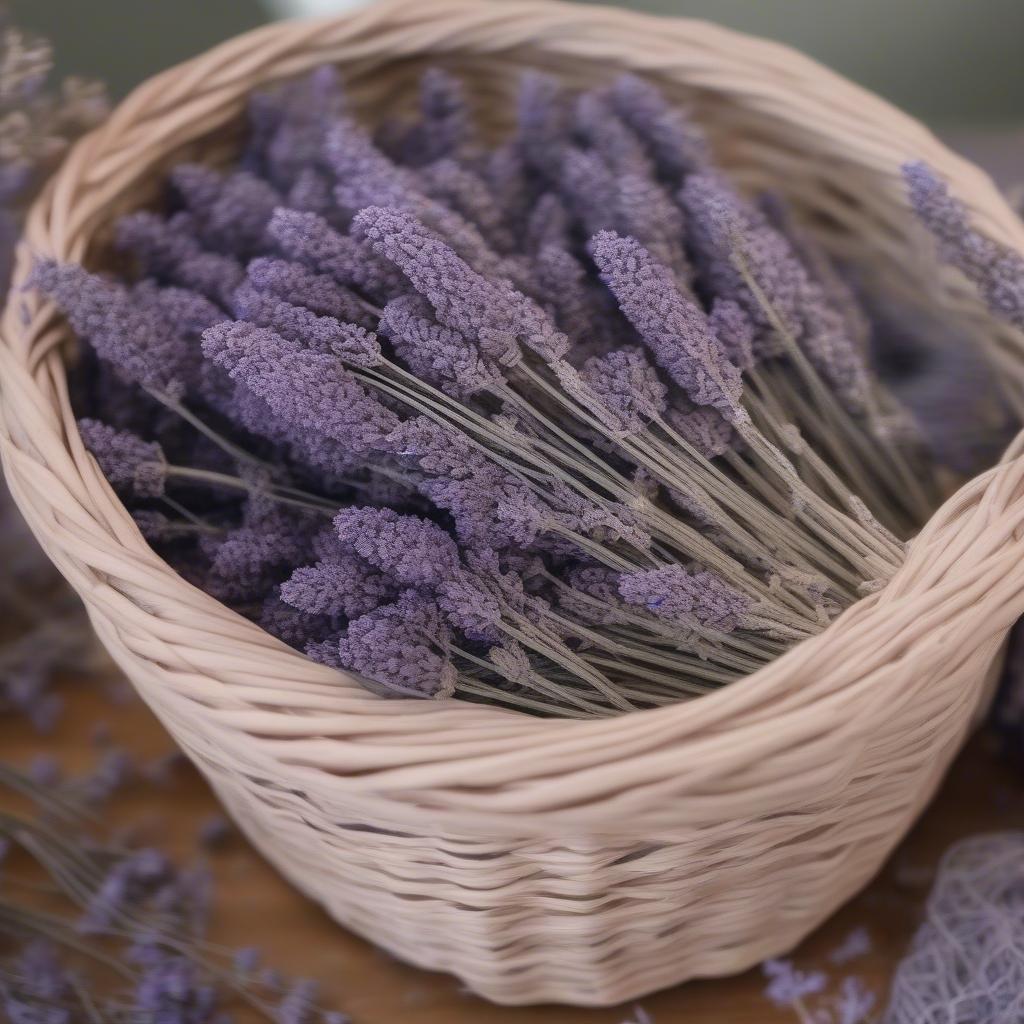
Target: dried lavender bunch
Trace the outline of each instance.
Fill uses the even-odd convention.
[[[134,847],[83,832],[89,804],[128,780],[129,763],[115,750],[110,750],[96,775],[79,779],[63,779],[52,760],[39,761],[28,773],[0,763],[0,797],[7,808],[13,795],[36,802],[36,814],[5,810],[0,815],[0,1006],[11,1021],[53,1024],[125,1024],[140,1020],[177,1024],[228,1024],[236,1007],[277,1024],[347,1024],[346,1015],[317,1007],[315,985],[309,980],[286,981],[277,971],[262,967],[257,949],[228,950],[207,942],[203,937],[210,908],[211,877],[203,864],[181,869],[155,847]],[[36,868],[43,868],[50,884],[40,886]]]
[[[863,313],[824,253],[787,216],[740,195],[714,164],[698,130],[646,83],[631,76],[578,95],[537,73],[523,78],[516,130],[492,149],[477,135],[463,85],[438,68],[423,78],[420,114],[369,133],[350,113],[336,73],[323,69],[251,102],[249,136],[237,167],[218,172],[190,164],[171,173],[165,211],[132,214],[120,225],[120,244],[138,266],[135,280],[104,279],[76,267],[41,264],[34,278],[91,346],[75,383],[84,439],[148,536],[184,575],[319,661],[356,672],[376,691],[396,696],[467,697],[539,713],[586,717],[654,706],[697,695],[751,672],[823,626],[900,566],[904,542],[938,502],[934,471],[908,417],[872,372]]]

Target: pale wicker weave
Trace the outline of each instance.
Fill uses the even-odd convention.
[[[709,122],[721,157],[748,181],[782,187],[808,213],[826,213],[830,243],[871,257],[878,269],[981,323],[1012,381],[1024,376],[1020,339],[997,330],[929,264],[931,247],[909,220],[897,171],[903,159],[922,156],[950,180],[989,236],[1024,251],[1024,231],[984,175],[950,153],[912,119],[788,49],[696,22],[657,19],[607,8],[528,2],[433,1],[389,4],[335,20],[275,25],[234,40],[145,84],[77,148],[32,214],[2,328],[3,457],[12,493],[49,554],[83,597],[100,638],[255,843],[297,885],[346,925],[413,963],[454,972],[476,991],[499,1002],[613,1003],[695,976],[728,974],[787,949],[866,883],[925,804],[984,702],[1007,629],[1024,609],[1024,458],[1011,458],[968,485],[936,515],[913,545],[906,565],[884,591],[858,604],[825,632],[749,678],[695,702],[601,721],[541,720],[473,704],[379,700],[354,681],[307,660],[183,581],[150,550],[81,443],[67,398],[62,352],[68,331],[37,295],[19,290],[34,252],[101,266],[112,219],[153,195],[155,172],[182,155],[228,153],[246,95],[252,88],[328,61],[342,66],[354,97],[369,113],[407,99],[420,66],[440,60],[475,78],[489,110],[500,111],[519,67],[537,63],[584,82],[626,67],[652,76]]]

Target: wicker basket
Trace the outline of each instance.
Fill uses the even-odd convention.
[[[867,882],[924,806],[985,701],[1006,632],[1024,608],[1024,458],[1011,458],[960,490],[915,540],[906,564],[884,591],[854,606],[826,631],[752,676],[695,702],[598,721],[540,720],[470,703],[380,700],[352,680],[307,660],[188,584],[150,550],[76,434],[62,360],[68,331],[39,296],[21,289],[33,252],[102,267],[115,216],[152,198],[156,173],[178,158],[229,153],[246,95],[253,88],[328,61],[343,66],[352,96],[368,114],[408,101],[423,63],[440,61],[473,78],[497,129],[518,68],[541,64],[582,83],[624,67],[651,76],[709,123],[720,157],[748,182],[784,189],[836,249],[869,255],[879,271],[976,322],[1013,380],[1024,378],[1024,345],[986,320],[969,295],[927,263],[930,247],[906,211],[897,167],[906,158],[923,157],[951,181],[989,236],[1024,251],[1024,231],[985,176],[950,153],[912,119],[792,51],[701,23],[658,19],[606,8],[513,0],[394,2],[335,20],[274,25],[242,37],[146,83],[76,149],[32,213],[1,330],[2,456],[13,495],[52,559],[81,594],[102,641],[257,846],[297,885],[346,925],[412,963],[453,972],[479,993],[499,1002],[614,1003],[692,977],[733,973],[791,946]]]

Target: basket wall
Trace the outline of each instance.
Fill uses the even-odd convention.
[[[144,85],[74,151],[31,215],[1,329],[2,457],[12,493],[49,555],[83,597],[101,640],[252,839],[291,880],[348,926],[413,963],[454,972],[481,995],[502,1002],[614,1003],[695,976],[733,973],[791,946],[867,882],[928,800],[984,701],[1007,629],[1024,609],[1024,461],[1013,457],[963,488],[927,525],[895,580],[814,638],[749,678],[692,703],[596,722],[538,720],[481,705],[380,700],[343,675],[308,661],[189,585],[152,552],[80,443],[65,389],[66,328],[37,295],[21,290],[33,253],[102,267],[115,217],[153,198],[156,172],[186,155],[219,160],[231,152],[246,95],[254,88],[329,61],[341,65],[356,103],[371,116],[408,101],[420,65],[438,60],[472,76],[498,130],[517,70],[542,64],[571,80],[591,81],[623,68],[650,75],[709,122],[718,152],[746,182],[783,189],[837,252],[869,254],[879,272],[979,325],[1009,379],[1024,383],[1024,349],[1017,335],[988,321],[959,282],[927,265],[930,246],[905,209],[898,169],[903,159],[924,158],[946,176],[991,237],[1024,251],[1024,231],[987,179],[895,109],[788,49],[692,21],[657,19],[607,8],[511,0],[433,0],[420,4],[392,2],[339,19],[275,25],[239,38]]]

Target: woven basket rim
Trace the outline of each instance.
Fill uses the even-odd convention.
[[[666,18],[597,6],[530,0],[503,0],[498,5],[471,0],[445,0],[419,5],[390,0],[350,14],[260,27],[148,80],[131,93],[105,124],[78,143],[31,212],[2,323],[2,382],[35,391],[4,402],[3,458],[16,500],[26,508],[34,503],[24,482],[42,465],[78,495],[103,496],[102,517],[88,508],[92,528],[156,578],[169,601],[194,608],[195,634],[217,642],[223,629],[243,643],[240,657],[259,658],[288,682],[297,677],[338,687],[338,715],[353,715],[353,728],[397,727],[404,737],[425,736],[439,761],[446,746],[456,752],[471,734],[495,734],[496,754],[473,758],[487,792],[460,791],[445,809],[468,813],[558,816],[560,802],[587,801],[601,791],[606,814],[618,797],[595,779],[596,765],[574,760],[574,750],[599,746],[614,751],[632,799],[653,807],[658,799],[654,780],[686,746],[688,758],[698,764],[725,744],[749,744],[750,754],[778,755],[787,743],[812,742],[825,731],[854,738],[893,696],[874,684],[884,673],[877,667],[848,680],[834,679],[837,653],[874,638],[873,619],[900,623],[924,645],[931,641],[914,631],[914,623],[981,578],[979,603],[994,610],[985,627],[995,634],[1008,618],[997,603],[1024,587],[1024,571],[1000,572],[995,542],[973,545],[940,575],[936,567],[967,523],[1001,537],[1014,536],[1022,514],[1018,500],[1024,459],[999,465],[968,483],[936,513],[913,543],[906,563],[884,590],[855,604],[819,636],[806,640],[757,672],[692,701],[601,720],[539,719],[513,711],[465,702],[390,701],[373,696],[347,675],[317,666],[187,582],[151,551],[123,506],[84,453],[64,389],[56,345],[65,333],[51,308],[23,290],[33,252],[68,259],[81,257],[85,242],[70,229],[64,245],[60,224],[76,224],[70,212],[83,177],[117,151],[117,143],[152,104],[174,104],[179,93],[224,67],[228,76],[244,55],[266,60],[268,49],[281,51],[276,68],[261,79],[264,84],[299,66],[316,38],[343,27],[350,37],[373,36],[396,25],[443,24],[445,17],[519,19],[527,45],[555,57],[575,54],[571,31],[612,48],[623,31],[651,38],[651,50],[633,69],[657,75],[660,49],[699,27],[710,48],[784,64],[792,90],[826,83],[836,104],[854,109],[866,125],[862,149],[850,156],[892,178],[891,153],[878,154],[873,144],[900,129],[895,147],[930,160],[968,203],[981,229],[995,240],[1024,252],[1024,230],[985,174],[947,151],[928,131],[884,101],[790,48],[692,19]],[[397,766],[375,775],[376,791],[317,766],[289,762],[289,771],[324,792],[341,785],[360,797],[391,795],[400,803],[413,775]],[[504,786],[496,775],[510,763],[513,747],[521,758],[563,762],[573,784],[556,797],[546,780],[522,771]],[[76,570],[71,557],[43,538],[52,555],[86,597],[98,597],[102,587]],[[431,785],[452,782],[451,764],[443,770],[428,756],[415,766]],[[138,628],[150,629],[156,620],[122,587],[119,608],[134,604]],[[21,341],[26,308],[33,333],[50,339],[28,352]],[[52,462],[26,451],[25,431],[32,433],[31,444],[54,456],[58,442],[66,458]],[[551,30],[547,43],[536,36],[538,22]],[[992,494],[1002,493],[1006,507],[992,508]],[[438,38],[438,49],[457,49],[457,44]],[[45,512],[28,516],[37,530]],[[27,410],[33,404],[42,410],[34,420]],[[813,127],[825,137],[834,129]],[[211,623],[205,635],[197,622]]]

